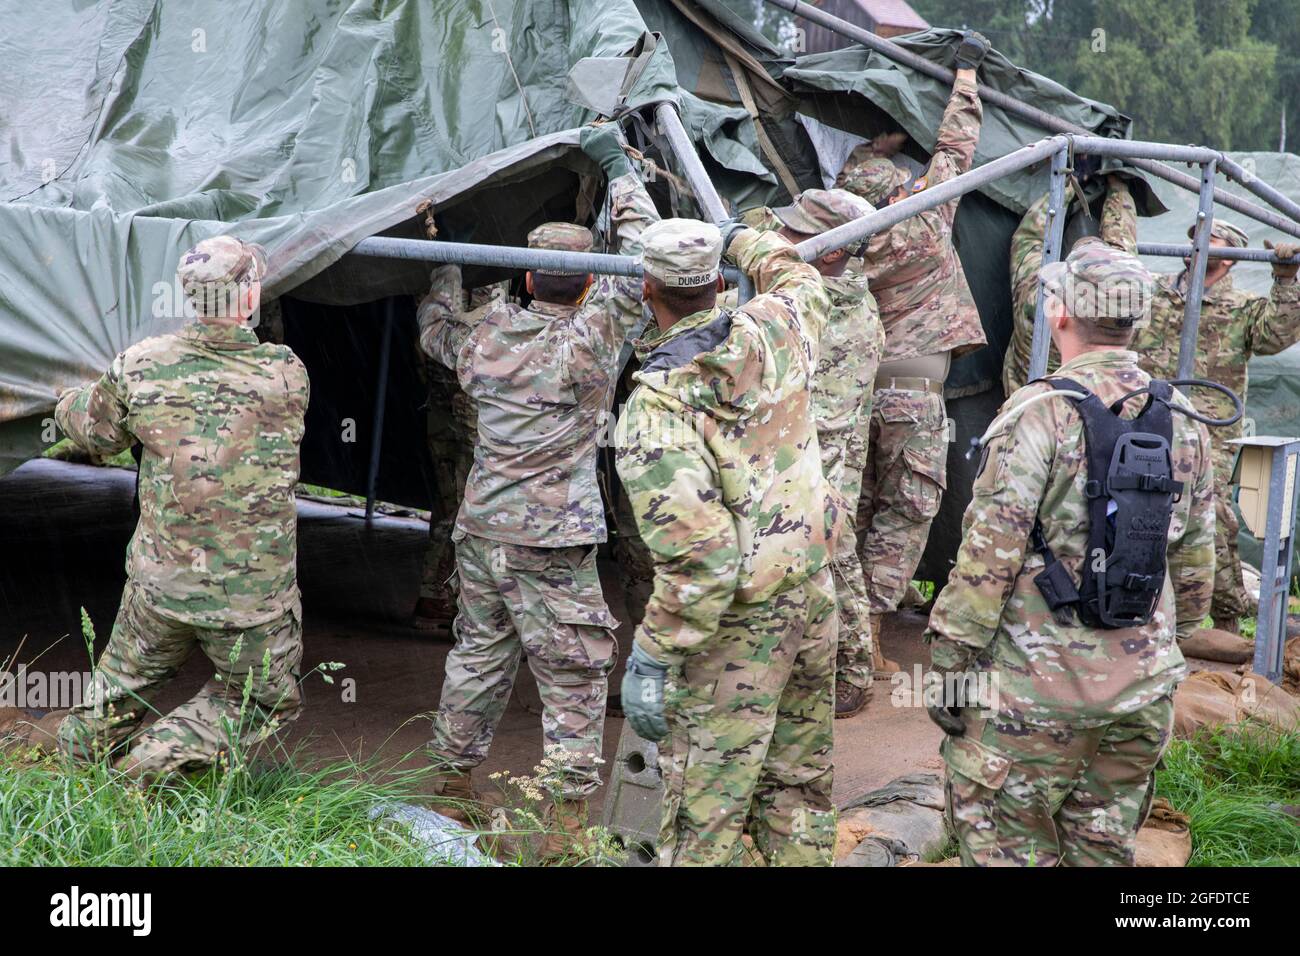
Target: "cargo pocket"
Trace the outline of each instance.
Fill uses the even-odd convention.
[[[548,619],[538,652],[557,672],[557,679],[563,680],[566,673],[576,683],[588,680],[594,675],[606,674],[613,668],[617,655],[617,646],[612,633],[619,623],[609,611],[602,594],[596,567],[596,548],[557,548],[545,566],[535,572],[534,580]]]
[[[1011,759],[988,746],[972,738],[969,733],[960,737],[946,736],[941,746],[941,755],[950,770],[986,789],[995,792],[1001,790],[1007,779],[1012,763]]]
[[[943,493],[946,487],[946,449],[933,447],[934,437],[926,435],[923,440],[913,439],[903,450],[902,500],[906,511],[914,521],[923,522],[932,520],[938,512]]]

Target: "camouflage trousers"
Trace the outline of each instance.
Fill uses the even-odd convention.
[[[823,569],[808,581],[757,605],[734,604],[723,616],[714,643],[669,672],[664,694],[670,734],[660,745],[660,763],[665,789],[658,853],[660,865],[739,865],[742,833],[748,831],[758,851],[770,865],[831,865],[836,834],[836,812],[831,800],[834,666],[837,624],[834,589],[829,570]]]
[[[1022,866],[1133,866],[1137,831],[1143,821],[1154,770],[1171,736],[1174,704],[1167,696],[1109,724],[1095,728],[1046,729],[1003,717],[969,720],[965,737],[946,737],[941,748],[947,767],[948,818],[959,842],[963,866],[1017,865]]]
[[[837,542],[836,551],[831,566],[835,589],[839,620],[836,665],[837,679],[860,688],[868,688],[872,679],[873,638],[869,627],[870,604],[862,564],[857,551],[857,538],[855,530],[855,515],[849,514]],[[849,502],[859,500],[862,481],[862,468],[849,465],[844,467],[839,487]]]
[[[584,798],[599,787],[608,675],[618,652],[611,631],[618,625],[608,610],[601,591],[594,546],[543,548],[505,544],[458,533],[454,579],[459,607],[454,625],[455,645],[446,659],[446,673],[429,749],[433,756],[451,766],[467,771],[485,760],[495,731],[509,701],[521,655],[525,652],[541,696],[544,746],[548,754],[562,751],[554,761],[558,776],[546,783],[566,798]]]
[[[1234,456],[1231,445],[1225,449],[1217,449],[1214,462],[1215,526],[1215,573],[1211,612],[1213,618],[1237,618],[1251,614],[1255,609],[1245,589],[1238,546],[1239,520],[1232,501],[1231,475]]]
[[[80,706],[73,708],[59,728],[60,750],[86,760],[110,754],[130,737],[130,756],[145,776],[204,767],[237,743],[246,746],[265,738],[298,717],[302,708],[299,680],[303,650],[300,608],[257,626],[244,629],[201,628],[179,622],[156,611],[144,590],[128,581],[108,645],[96,666],[94,680]],[[145,702],[178,672],[197,645],[217,671],[194,697],[141,731],[137,731],[150,706]]]
[[[419,596],[423,598],[443,599],[450,603],[452,597],[447,590],[447,583],[455,568],[455,550],[451,537],[472,464],[477,432],[477,416],[472,401],[459,387],[452,372],[431,361],[429,369],[430,381],[426,435],[429,453],[434,469],[435,488],[430,510],[429,539],[424,559]]]
[[[948,440],[945,403],[939,392],[896,388],[879,388],[875,391],[870,433],[870,449],[858,504],[857,525],[860,558],[867,575],[867,594],[872,613],[888,613],[896,610],[919,564],[945,487]]]

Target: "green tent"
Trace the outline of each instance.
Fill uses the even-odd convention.
[[[550,218],[592,219],[600,204],[601,177],[576,147],[577,128],[595,114],[581,104],[612,92],[598,88],[611,59],[640,53],[618,92],[631,109],[673,100],[722,196],[739,210],[826,183],[857,139],[889,128],[909,132],[908,161],[924,163],[949,94],[943,86],[859,48],[797,58],[777,48],[716,0],[307,0],[291,5],[232,0],[203,14],[150,0],[52,0],[39,6],[0,0],[0,52],[17,82],[0,136],[0,265],[7,279],[0,287],[0,474],[56,440],[48,419],[58,389],[96,376],[120,349],[182,322],[173,276],[177,255],[199,238],[225,231],[267,244],[273,260],[266,299],[278,297],[285,339],[305,360],[314,382],[303,473],[312,482],[363,492],[372,443],[382,440],[381,497],[424,506],[435,489],[423,438],[425,389],[414,351],[414,301],[428,281],[422,264],[345,255],[360,239],[377,234],[422,238],[418,201],[434,201],[445,239],[521,245],[529,228]],[[956,363],[949,384],[960,442],[987,422],[1010,325],[1007,242],[1023,208],[1046,186],[1046,170],[1021,172],[962,200],[955,236],[991,344]],[[991,85],[1106,135],[1127,136],[1129,119],[992,54],[984,73]],[[988,108],[977,162],[1001,156],[1045,134],[1015,118]],[[937,61],[949,61],[956,32],[936,30],[902,39],[907,48]],[[955,528],[968,495],[969,467],[955,449],[952,488],[941,524]],[[660,181],[652,189],[664,212],[692,213],[689,197]],[[632,124],[637,143],[663,167],[675,165],[647,126]],[[369,428],[380,393],[388,395],[382,435]],[[485,269],[466,269],[470,286],[506,277]],[[379,380],[381,346],[391,334],[393,357],[384,380]],[[356,424],[356,442],[338,440],[344,422]]]

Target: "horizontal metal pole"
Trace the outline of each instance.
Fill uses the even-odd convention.
[[[1008,174],[1038,163],[1066,147],[1065,137],[1052,137],[1022,148],[946,181],[800,243],[796,247],[805,261],[812,261],[832,251],[858,243],[869,236],[887,229],[907,218],[944,204]]]
[[[1293,219],[1300,220],[1300,205],[1274,187],[1263,181],[1240,164],[1226,156],[1221,156],[1218,161],[1219,170],[1261,198]]]
[[[553,269],[575,274],[594,273],[630,276],[641,276],[640,259],[619,255],[596,253],[579,253],[541,249],[377,236],[361,240],[351,249],[352,254],[381,258],[418,260],[427,262],[496,267],[520,270]]]
[[[1283,262],[1272,251],[1265,249],[1243,248],[1234,248],[1210,246],[1207,253],[1209,258],[1274,263]],[[1138,251],[1140,255],[1183,258],[1191,256],[1193,252],[1193,245],[1178,245],[1147,243],[1138,243]],[[1285,261],[1300,265],[1300,254]]]
[[[1128,159],[1146,159],[1176,161],[1198,164],[1218,160],[1219,154],[1215,151],[1204,147],[1175,145],[1153,142],[1111,138],[1092,135],[1086,136],[1071,136],[1075,152],[1089,155],[1118,157]]]
[[[657,106],[655,112],[658,127],[665,135],[685,179],[690,185],[701,211],[714,223],[720,223],[730,217],[725,205],[708,176],[673,104],[665,102]]]
[[[591,273],[639,277],[643,274],[640,257],[595,253],[576,253],[542,249],[378,236],[361,240],[349,253],[369,257],[504,268],[521,271],[544,269],[555,269],[574,274]],[[730,265],[723,268],[724,276],[731,282],[738,281],[739,271]]]
[[[787,11],[863,45],[900,64],[950,85],[954,82],[956,72],[909,51],[889,40],[798,0],[764,0],[769,4]],[[1022,102],[980,82],[978,89],[981,100],[1050,132],[1094,137],[1095,131],[1076,125],[1038,108]],[[1290,235],[1300,236],[1300,223],[1270,211],[1216,187],[1213,194],[1215,202]],[[1129,161],[1129,165],[1163,179],[1191,192],[1200,193],[1200,179],[1171,168],[1158,161],[1138,158]]]

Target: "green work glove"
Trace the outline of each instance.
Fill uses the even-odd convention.
[[[991,48],[990,42],[980,33],[973,31],[966,31],[956,51],[956,60],[955,64],[957,69],[977,69]]]
[[[634,643],[625,672],[621,689],[621,705],[625,716],[636,733],[644,739],[656,742],[661,740],[668,735],[668,726],[664,713],[664,684],[667,666],[655,660],[638,645]]]
[[[580,136],[580,145],[583,152],[600,166],[610,180],[634,171],[631,161],[624,151],[621,131],[616,123],[609,122],[596,126],[587,126],[582,129]]]

